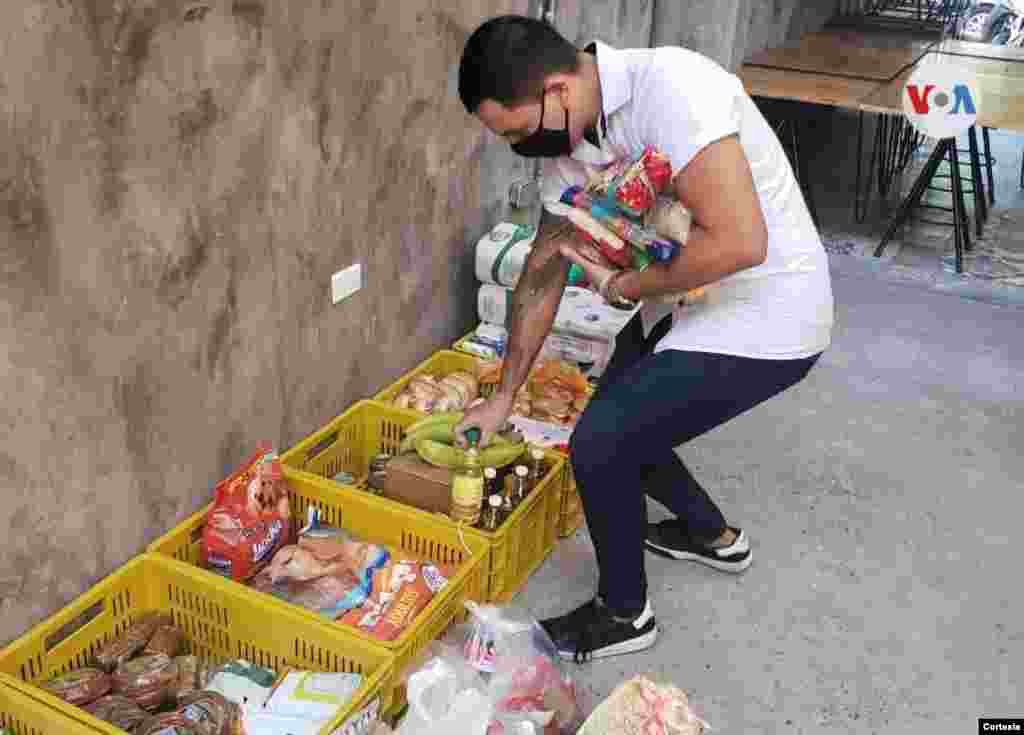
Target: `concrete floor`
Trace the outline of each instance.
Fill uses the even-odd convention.
[[[572,668],[597,701],[633,673],[651,673],[688,690],[699,713],[720,733],[974,733],[978,717],[1024,715],[1024,597],[1014,539],[1024,506],[1024,333],[1021,291],[980,277],[958,277],[943,271],[939,242],[912,234],[880,260],[856,255],[885,222],[877,217],[864,228],[852,227],[845,173],[822,184],[823,231],[832,242],[853,242],[852,255],[831,255],[838,318],[832,347],[803,384],[679,450],[731,519],[750,533],[756,562],[739,578],[648,555],[651,596],[663,634],[651,651]],[[585,530],[562,543],[517,600],[540,617],[562,613],[592,596],[597,572]],[[999,243],[1016,233],[999,217],[1024,204],[1015,182],[1024,140],[1000,134],[998,202]],[[817,168],[832,165],[843,143],[829,142],[815,150]],[[665,511],[651,502],[651,518],[661,518]]]

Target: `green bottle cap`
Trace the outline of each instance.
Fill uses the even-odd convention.
[[[472,427],[466,430],[465,435],[469,446],[478,446],[481,436],[480,428]]]
[[[568,275],[568,286],[574,286],[585,279],[585,273],[582,268],[576,263],[572,263]]]

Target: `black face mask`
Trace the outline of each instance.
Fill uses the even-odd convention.
[[[546,158],[555,158],[571,154],[574,149],[570,137],[568,108],[565,109],[565,130],[552,130],[543,127],[546,94],[542,96],[540,122],[538,128],[529,136],[517,143],[511,145],[511,149],[518,155],[529,158],[541,157]]]

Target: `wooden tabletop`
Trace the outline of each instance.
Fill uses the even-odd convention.
[[[745,65],[740,69],[739,76],[750,96],[810,103],[858,110],[862,100],[879,88],[880,83],[834,76],[790,71]]]
[[[984,65],[977,63],[962,67],[963,76],[978,92],[978,124],[982,126],[1024,132],[1024,96],[1021,91],[1024,80],[1020,74],[1000,73],[1003,63],[994,60],[987,70]],[[902,101],[905,85],[915,68],[907,70],[891,82],[879,86],[875,91],[864,98],[860,106],[864,111],[880,113],[899,113],[903,111]],[[921,63],[928,63],[935,60],[925,57]]]
[[[914,34],[890,31],[870,32],[846,29],[832,29],[807,34],[797,41],[755,53],[745,63],[750,66],[827,74],[869,81],[890,81],[906,68],[914,63],[939,42],[938,35],[932,40],[923,40]]]
[[[930,50],[944,54],[999,60],[1020,63],[1024,62],[1024,49],[1015,47],[1001,46],[956,40],[947,40],[935,46]]]

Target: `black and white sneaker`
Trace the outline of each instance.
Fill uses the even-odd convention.
[[[658,630],[649,600],[642,612],[634,618],[618,618],[598,597],[591,601],[564,616],[542,621],[541,625],[551,638],[562,658],[580,663],[595,659],[637,652],[653,646],[657,638]]]
[[[714,549],[692,541],[682,526],[673,519],[647,525],[646,547],[651,551],[660,555],[679,560],[695,561],[720,571],[734,573],[740,573],[749,567],[752,560],[749,542],[744,532],[739,529],[729,527],[736,535],[736,539],[728,546]]]

